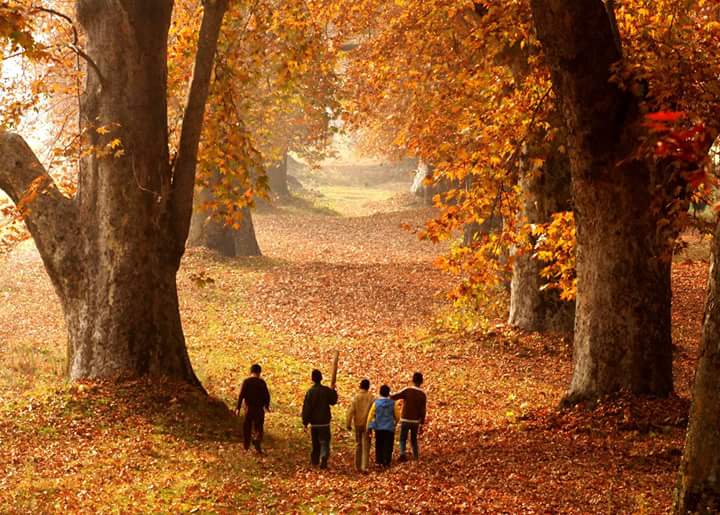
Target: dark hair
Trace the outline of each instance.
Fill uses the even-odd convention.
[[[261,366],[258,364],[253,364],[250,368],[250,372],[256,374],[260,374],[262,370]]]
[[[367,390],[365,391],[369,390],[370,386],[370,381],[367,379],[363,379],[360,383],[360,389]]]
[[[384,385],[381,386],[379,392],[382,397],[388,397],[390,393],[390,388],[389,386],[384,384]]]
[[[420,386],[423,382],[423,374],[420,372],[414,372],[412,380],[415,385]]]
[[[311,375],[312,381],[315,383],[319,383],[321,382],[323,377],[321,371],[317,369],[313,369]]]

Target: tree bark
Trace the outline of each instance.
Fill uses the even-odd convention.
[[[715,232],[713,255],[709,275],[708,295],[706,301],[699,362],[695,378],[689,426],[675,496],[675,513],[680,514],[694,513],[711,514],[720,512],[720,225]]]
[[[670,302],[670,267],[663,244],[657,237],[656,210],[652,204],[655,168],[635,156],[640,137],[638,99],[611,82],[611,66],[622,58],[603,0],[531,0],[536,29],[551,69],[553,83],[567,125],[577,237],[577,292],[574,349],[574,374],[566,402],[574,402],[624,389],[639,394],[668,395],[672,389]]]
[[[557,289],[541,289],[545,281],[539,274],[545,265],[533,257],[532,249],[514,254],[509,315],[508,324],[527,331],[548,331],[570,333],[574,330],[575,303],[561,300]],[[520,182],[522,201],[519,215],[522,223],[533,224],[542,224],[550,222],[554,213],[570,209],[570,167],[568,158],[559,151],[559,145],[554,145],[546,159],[545,164],[540,172],[526,171],[521,175]],[[536,238],[530,235],[530,246],[534,245]]]
[[[76,280],[82,272],[80,241],[77,237],[79,229],[77,207],[71,200],[63,196],[25,141],[18,135],[0,131],[0,189],[6,192],[23,213],[25,222],[34,240],[58,295],[62,297],[72,297],[78,294]]]
[[[74,201],[62,197],[31,151],[19,137],[5,134],[0,137],[0,185],[17,203],[29,198],[27,222],[61,302],[68,331],[68,372],[71,379],[147,375],[171,376],[200,386],[188,358],[179,312],[175,277],[184,248],[183,214],[192,204],[192,189],[188,197],[182,186],[194,183],[195,159],[204,108],[220,24],[226,8],[226,2],[206,0],[200,39],[181,142],[182,155],[174,172],[169,164],[167,114],[167,39],[173,4],[172,0],[104,0],[77,0],[77,16],[87,35],[87,54],[95,65],[88,70],[86,90],[79,109],[91,151],[81,161],[78,193]],[[113,140],[118,139],[123,152],[116,154],[106,152]],[[33,183],[42,185],[39,195],[32,195]]]

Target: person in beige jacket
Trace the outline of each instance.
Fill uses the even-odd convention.
[[[368,471],[368,467],[370,444],[370,437],[367,427],[367,421],[369,412],[374,400],[374,396],[369,392],[370,384],[369,379],[363,379],[360,383],[359,391],[356,393],[348,410],[346,424],[348,431],[352,430],[354,424],[355,432],[356,449],[355,458],[355,466],[356,470],[364,473]]]

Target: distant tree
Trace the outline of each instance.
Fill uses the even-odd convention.
[[[210,94],[204,134],[201,142],[197,200],[190,241],[191,245],[205,245],[227,255],[259,255],[259,249],[252,225],[251,209],[257,196],[264,197],[271,193],[281,198],[288,195],[287,174],[288,152],[294,152],[312,162],[320,160],[328,150],[330,121],[337,109],[335,63],[337,55],[319,18],[322,12],[299,0],[284,2],[281,9],[274,0],[263,0],[249,4],[238,3],[232,6],[226,17],[224,35],[219,39],[215,73]],[[171,80],[174,97],[171,102],[171,119],[182,121],[181,98],[186,72],[191,65],[188,54],[182,50],[196,37],[193,25],[182,22],[192,18],[196,9],[195,2],[184,0],[176,3],[176,11],[184,13],[173,27]]]
[[[225,257],[261,256],[261,251],[256,237],[250,205],[242,205],[239,212],[223,218],[220,213],[221,208],[216,205],[217,200],[213,193],[216,186],[211,183],[207,186],[199,188],[196,194],[195,208],[193,213],[188,240],[188,247],[205,247],[216,251]],[[236,192],[237,197],[242,198],[243,192]]]
[[[553,331],[572,334],[574,328],[575,310],[575,300],[565,299],[557,288],[548,288],[548,280],[542,275],[545,264],[537,257],[536,246],[539,237],[532,228],[551,223],[553,214],[571,209],[570,174],[570,162],[567,155],[561,147],[565,137],[558,137],[556,141],[548,143],[543,135],[537,135],[529,145],[528,155],[524,159],[526,164],[519,174],[519,221],[521,238],[515,248],[512,263],[512,274],[508,323],[512,326],[531,331]],[[554,130],[563,122],[556,114]],[[532,166],[533,161],[541,163],[538,169]]]

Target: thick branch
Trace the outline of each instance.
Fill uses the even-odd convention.
[[[188,234],[192,211],[198,149],[202,128],[206,102],[208,96],[212,72],[222,21],[227,8],[227,0],[205,0],[197,52],[184,115],[177,157],[173,173],[172,196],[170,207],[172,228],[176,238],[176,242],[181,254]]]
[[[50,276],[59,292],[65,296],[71,295],[78,280],[80,263],[76,256],[77,212],[73,202],[62,195],[51,178],[22,137],[18,135],[0,131],[0,188],[8,194],[18,207],[24,216],[24,220],[35,242]]]

